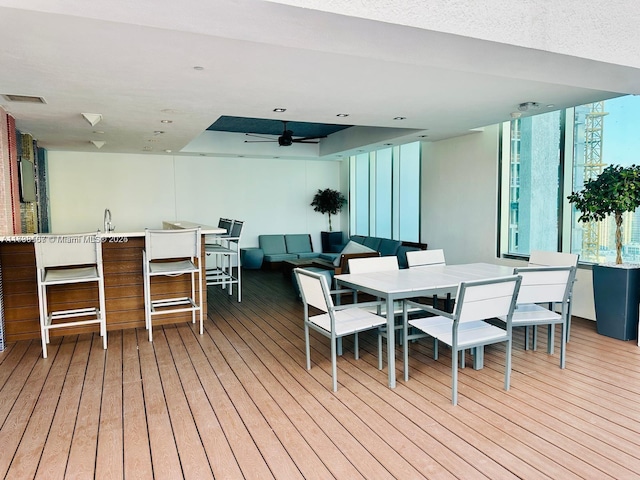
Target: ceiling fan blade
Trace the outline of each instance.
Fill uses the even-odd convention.
[[[271,141],[277,141],[277,139],[272,139],[274,138],[267,137],[260,135],[248,133],[245,133],[246,136],[256,137],[257,138],[262,138]]]
[[[306,137],[294,139],[292,141],[296,143],[320,143],[317,141],[313,142],[309,142],[309,140],[318,140],[324,138],[326,138],[326,136],[314,136],[310,137]]]
[[[277,142],[277,140],[245,140],[244,143],[270,143]]]
[[[325,135],[320,136],[316,135],[315,137],[308,137],[294,138],[293,141],[296,142],[303,142],[307,140],[317,140],[321,138],[327,138],[327,136]]]

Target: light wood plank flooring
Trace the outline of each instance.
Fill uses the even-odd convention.
[[[105,478],[176,479],[293,479],[478,478],[640,479],[640,350],[634,342],[624,342],[597,335],[594,322],[574,318],[565,371],[559,368],[558,347],[555,355],[547,356],[545,334],[536,352],[522,350],[522,332],[515,339],[511,391],[503,391],[504,347],[488,347],[483,370],[461,369],[458,407],[450,405],[450,358],[444,348],[438,361],[432,359],[431,341],[411,345],[411,379],[403,382],[399,348],[397,389],[388,389],[386,370],[378,371],[375,336],[361,335],[361,359],[354,360],[351,340],[345,339],[345,355],[338,360],[339,392],[332,393],[328,342],[323,336],[312,337],[312,370],[305,369],[301,303],[294,297],[290,280],[277,272],[245,271],[243,300],[240,304],[217,288],[209,287],[209,313],[203,337],[191,323],[154,328],[154,342],[149,344],[144,328],[109,332],[107,352],[102,349],[99,335],[53,337],[48,359],[42,360],[39,340],[13,343],[0,356],[0,478],[19,479]]]

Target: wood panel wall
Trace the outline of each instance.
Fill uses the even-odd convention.
[[[103,242],[103,264],[105,279],[105,292],[108,330],[117,330],[144,326],[144,302],[142,268],[142,252],[144,245],[144,237],[128,237],[126,242],[120,243]],[[7,342],[40,337],[34,243],[0,243],[0,259],[4,297],[5,333]],[[90,284],[80,284],[49,287],[49,304],[52,309],[68,309],[94,305],[98,300],[97,288]],[[155,298],[166,296],[190,296],[190,281],[188,276],[177,277],[160,277],[152,279],[152,293]],[[160,315],[154,318],[154,325],[191,321],[191,313]],[[50,331],[52,336],[89,332],[97,329],[96,325],[80,326]],[[203,304],[203,314],[206,315],[206,285],[204,285]],[[205,259],[204,250],[201,258]]]

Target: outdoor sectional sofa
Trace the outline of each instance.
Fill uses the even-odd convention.
[[[351,236],[346,244],[335,253],[324,253],[314,252],[310,234],[267,234],[258,236],[259,248],[263,251],[265,268],[273,268],[279,263],[290,260],[307,259],[311,260],[316,259],[326,265],[333,263],[336,268],[336,273],[343,273],[346,269],[346,263],[348,259],[358,256],[367,256],[364,252],[352,253],[341,253],[345,248],[349,249],[349,243],[353,242],[366,247],[371,250],[371,254],[377,253],[381,256],[397,255],[400,268],[407,268],[406,251],[426,249],[428,245],[416,243],[405,242],[377,237],[356,235]]]

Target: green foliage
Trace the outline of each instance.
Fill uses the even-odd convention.
[[[597,177],[586,182],[583,189],[568,196],[569,202],[575,204],[576,210],[581,214],[577,221],[584,222],[602,221],[611,214],[615,216],[616,228],[616,264],[622,264],[622,236],[621,232],[622,224],[622,213],[627,212],[634,212],[640,205],[640,167],[635,165],[627,167],[609,165]]]
[[[347,202],[346,198],[339,191],[328,188],[324,190],[319,190],[315,195],[311,204],[314,208],[314,210],[323,214],[327,213],[335,215],[340,212],[342,208]]]
[[[314,210],[323,214],[327,213],[329,221],[329,231],[332,231],[331,218],[331,214],[335,215],[342,210],[342,208],[347,202],[346,198],[339,191],[328,188],[324,190],[318,189],[318,191],[315,195],[311,204],[314,208]]]
[[[582,222],[601,221],[609,215],[635,211],[640,205],[640,167],[635,165],[626,167],[612,165],[605,168],[598,177],[585,183],[584,189],[578,192],[573,192],[567,199],[574,204],[581,215],[578,220]]]

